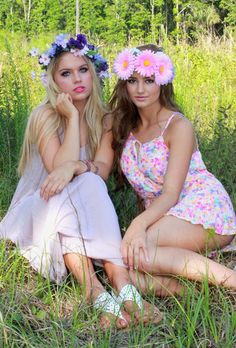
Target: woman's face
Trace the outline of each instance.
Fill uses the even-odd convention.
[[[60,59],[58,65],[54,74],[54,81],[63,93],[69,93],[73,101],[73,102],[77,102],[87,100],[90,95],[92,91],[92,86],[93,82],[92,80],[92,76],[87,63],[84,58],[80,56],[76,56],[72,53],[69,52],[64,54]]]
[[[127,80],[127,84],[126,85],[128,94],[133,103],[138,107],[136,108],[143,108],[148,107],[154,104],[159,103],[160,91],[160,86],[159,86],[155,83],[155,79],[154,76],[148,77],[143,77],[139,74],[136,72],[134,72],[131,77]]]

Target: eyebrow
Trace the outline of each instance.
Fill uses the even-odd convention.
[[[73,70],[73,68],[68,67],[64,67],[60,69],[59,72],[61,72],[65,70]],[[88,67],[88,65],[89,64],[85,63],[81,65],[80,64],[79,69],[84,67]]]

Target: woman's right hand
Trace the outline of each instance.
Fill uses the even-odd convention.
[[[130,270],[139,269],[141,266],[140,262],[141,258],[141,252],[144,256],[146,261],[149,262],[148,250],[147,243],[147,234],[146,230],[147,226],[143,222],[142,220],[136,217],[131,223],[126,232],[123,238],[121,245],[121,252],[124,264],[128,266]]]
[[[75,117],[79,117],[79,112],[72,102],[72,100],[71,96],[67,93],[61,93],[57,95],[56,108],[57,112],[66,118],[68,122],[71,118]]]
[[[40,191],[40,195],[44,200],[48,201],[50,197],[61,192],[68,184],[72,179],[74,175],[77,166],[77,162],[75,161],[69,161],[64,163],[60,166],[54,169],[47,177],[44,181],[41,187]]]

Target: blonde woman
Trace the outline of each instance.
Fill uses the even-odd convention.
[[[130,313],[134,311],[135,321],[158,321],[162,318],[158,311],[143,300],[137,290],[130,282],[127,270],[123,264],[120,252],[121,237],[116,214],[107,192],[104,181],[108,176],[112,166],[113,159],[111,127],[111,122],[102,104],[100,90],[100,79],[106,75],[108,66],[105,60],[98,52],[97,48],[89,44],[85,36],[80,34],[74,39],[64,35],[58,35],[48,51],[39,56],[39,62],[46,71],[47,83],[47,99],[33,111],[29,119],[25,135],[22,154],[19,165],[21,177],[8,212],[0,225],[0,237],[10,239],[19,246],[21,252],[36,270],[59,284],[67,274],[67,269],[71,271],[77,280],[84,286],[87,299],[93,303],[94,307],[102,311],[100,323],[102,328],[108,328],[114,319],[118,328],[125,328],[130,324]],[[102,263],[114,289],[114,293],[107,292],[97,278],[93,266],[93,259]]]

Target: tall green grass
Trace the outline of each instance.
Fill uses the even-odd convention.
[[[0,347],[120,347],[228,347],[236,347],[236,301],[233,293],[216,287],[210,288],[206,282],[201,285],[185,281],[186,292],[184,297],[159,300],[150,294],[148,300],[157,305],[164,314],[164,320],[157,326],[139,326],[126,332],[122,331],[110,330],[104,334],[99,330],[97,314],[83,299],[81,288],[70,275],[61,285],[57,286],[34,272],[27,262],[9,242],[1,242],[0,247]],[[236,46],[218,42],[211,46],[205,42],[194,46],[182,45],[177,47],[166,41],[163,46],[173,59],[176,69],[175,89],[178,101],[187,116],[194,124],[198,135],[199,145],[208,168],[221,180],[230,194],[236,208],[235,176],[236,170],[235,152],[236,140],[235,124],[236,120],[236,62],[234,56]],[[2,66],[0,81],[0,215],[4,216],[17,182],[16,167],[27,117],[30,111],[44,96],[44,89],[38,79],[31,80],[31,71],[40,72],[36,61],[28,56],[28,52],[32,46],[45,47],[45,43],[50,41],[52,37],[35,38],[33,42],[28,42],[25,38],[9,35],[6,42],[6,35],[0,36],[0,62]],[[122,228],[126,228],[132,217],[138,211],[133,193],[127,188],[123,191],[115,191],[115,178],[111,178],[109,184],[111,195],[118,212]],[[104,97],[108,99],[115,82],[115,77],[106,83]],[[232,267],[235,263],[235,256],[220,257],[220,261]],[[119,47],[113,46],[103,52],[111,61]]]

